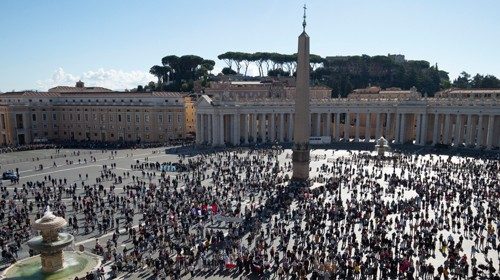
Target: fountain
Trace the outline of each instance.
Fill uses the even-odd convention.
[[[64,218],[55,216],[48,206],[43,217],[35,221],[33,228],[40,231],[41,235],[31,239],[26,243],[29,247],[40,253],[40,257],[36,256],[21,260],[5,270],[0,279],[41,279],[48,280],[71,279],[84,276],[89,272],[99,267],[101,262],[99,256],[86,252],[62,251],[75,240],[72,234],[58,232],[68,223]]]
[[[42,271],[46,273],[50,273],[63,268],[63,255],[62,250],[73,242],[74,238],[71,234],[57,232],[67,224],[67,222],[64,218],[55,216],[48,206],[46,211],[41,219],[36,220],[33,229],[40,230],[41,236],[35,237],[28,241],[28,246],[36,251],[40,252],[42,267]]]
[[[390,148],[388,144],[388,141],[382,136],[376,141],[376,145],[375,146],[378,157],[385,157],[385,153],[390,150]]]

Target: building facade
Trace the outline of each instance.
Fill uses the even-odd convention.
[[[97,141],[114,142],[118,141],[165,142],[169,140],[185,138],[186,134],[185,99],[180,93],[164,92],[118,92],[103,88],[95,87],[85,87],[80,81],[76,87],[55,87],[46,92],[17,92],[0,94],[0,145],[18,145],[51,141]]]
[[[346,98],[331,98],[330,89],[318,87],[311,87],[310,124],[311,136],[330,136],[333,141],[369,141],[383,136],[392,143],[412,143],[418,145],[434,145],[439,144],[491,149],[500,148],[500,90],[449,90],[437,93],[435,98],[423,97],[414,88],[406,91],[395,88],[384,90],[374,87],[355,91]],[[235,145],[268,142],[293,142],[294,102],[293,98],[295,88],[284,83],[229,83],[225,82],[211,87],[197,102],[196,143],[216,146],[227,144]]]

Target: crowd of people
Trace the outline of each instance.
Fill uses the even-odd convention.
[[[23,243],[35,234],[29,227],[33,220],[41,217],[47,204],[56,214],[69,220],[68,231],[87,241],[86,246],[103,257],[106,270],[88,274],[85,279],[105,279],[142,272],[149,273],[157,279],[203,278],[212,276],[234,278],[256,277],[286,279],[499,279],[498,266],[500,255],[499,182],[499,160],[407,154],[381,159],[354,152],[341,156],[317,153],[312,157],[310,179],[306,185],[290,184],[292,165],[289,150],[275,149],[233,149],[215,152],[202,152],[192,156],[179,156],[166,165],[183,167],[181,172],[166,171],[163,164],[145,157],[139,161],[126,151],[122,151],[130,161],[130,171],[118,168],[114,162],[116,152],[102,151],[112,163],[103,165],[100,174],[85,174],[73,179],[48,175],[41,180],[24,182],[9,192],[6,187],[2,187],[0,243],[4,260],[16,259]],[[78,160],[80,165],[88,161]]]

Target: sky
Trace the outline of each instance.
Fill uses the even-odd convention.
[[[193,54],[216,61],[216,72],[224,67],[224,63],[216,56],[227,51],[293,53],[297,51],[297,37],[302,29],[302,5],[307,2],[307,31],[311,39],[311,52],[323,56],[404,54],[407,59],[426,60],[449,72],[452,80],[462,71],[500,76],[500,1],[496,0],[253,0],[61,0],[0,0],[0,91],[33,89],[44,90],[57,85],[72,85],[80,79],[90,86],[102,86],[114,89],[132,88],[156,79],[149,74],[150,67],[161,62],[161,58],[167,55]],[[250,68],[250,74],[256,74],[256,68]]]

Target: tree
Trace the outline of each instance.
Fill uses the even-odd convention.
[[[470,88],[470,79],[471,75],[464,71],[463,71],[458,78],[453,81],[453,87],[462,88]]]
[[[244,76],[247,76],[248,66],[249,68],[250,63],[254,61],[253,55],[248,53],[240,53],[240,57],[242,58],[242,61],[245,66]]]
[[[478,74],[476,74],[470,81],[470,87],[475,88],[480,88],[482,87],[482,83],[484,78],[482,75]]]
[[[221,72],[223,73],[221,74],[228,75],[233,75],[237,74],[237,72],[228,67],[224,67],[226,68],[223,68]]]
[[[281,68],[276,68],[278,69],[273,69],[268,71],[268,76],[272,77],[285,76],[290,76],[290,72],[287,72],[285,71]]]
[[[155,65],[151,67],[149,73],[157,77],[158,81],[158,85],[162,84],[163,72],[163,67],[158,65]]]
[[[500,80],[496,77],[492,75],[485,75],[483,79],[481,85],[482,88],[500,88]]]
[[[320,66],[324,61],[324,60],[321,56],[313,54],[311,54],[310,57],[310,62],[312,70],[314,71],[314,69]]]
[[[217,58],[220,60],[222,60],[227,64],[228,68],[232,69],[233,57],[233,56],[232,52],[225,52],[227,53],[220,54]]]

